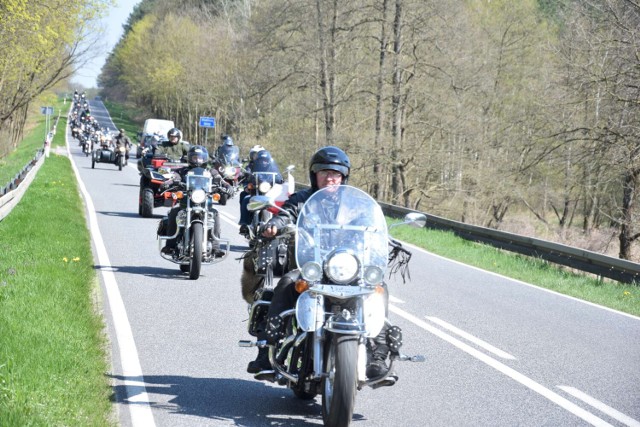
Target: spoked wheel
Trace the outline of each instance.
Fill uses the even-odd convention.
[[[189,278],[194,280],[199,278],[201,268],[203,252],[202,253],[203,231],[203,225],[197,222],[192,224],[191,229],[191,243],[192,251],[190,259],[189,270]]]
[[[356,379],[358,348],[358,338],[350,336],[338,336],[332,338],[326,358],[326,368],[329,375],[324,379],[322,401],[322,413],[325,426],[334,427],[348,427],[352,418],[355,403],[356,389]]]

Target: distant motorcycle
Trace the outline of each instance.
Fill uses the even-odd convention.
[[[218,170],[225,181],[231,185],[234,190],[233,194],[237,193],[240,188],[240,181],[244,173],[239,156],[239,148],[236,146],[231,146],[223,145],[218,150],[216,158],[214,159],[213,166]],[[219,204],[225,205],[229,196],[225,194],[221,196]]]
[[[176,250],[171,254],[160,253],[163,258],[179,265],[181,272],[189,272],[189,278],[194,280],[199,278],[202,264],[211,264],[222,261],[229,253],[229,241],[219,238],[219,224],[216,224],[213,212],[213,203],[220,195],[221,190],[219,186],[214,186],[210,172],[203,168],[193,168],[186,176],[186,182],[177,182],[165,196],[184,207],[178,213],[176,218],[177,224],[177,231],[173,236],[166,235],[168,228],[168,217],[161,218],[157,233],[160,251],[165,245],[167,240],[177,238]],[[225,252],[223,256],[216,256],[217,251]]]

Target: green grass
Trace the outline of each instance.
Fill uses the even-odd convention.
[[[111,388],[105,375],[109,371],[102,317],[95,301],[99,287],[95,271],[83,206],[69,159],[52,154],[42,166],[26,194],[10,215],[0,222],[1,249],[0,262],[0,426],[103,426],[116,425],[112,420]],[[64,140],[64,127],[59,126],[55,142],[60,145]]]
[[[141,131],[143,126],[143,120],[138,120],[137,117],[141,117],[143,113],[142,112],[131,107],[127,107],[121,104],[114,103],[105,100],[104,103],[109,112],[114,123],[118,129],[124,128],[127,134],[133,143],[137,141],[137,133]]]
[[[41,114],[30,116],[30,126],[34,126],[27,134],[20,144],[17,150],[0,159],[0,188],[9,183],[15,176],[19,172],[23,169],[25,165],[35,157],[37,151],[44,147],[44,142],[46,133],[45,126],[46,116]],[[50,117],[51,125],[53,125],[59,112],[62,111],[62,118],[66,118],[68,103],[65,107],[61,98],[55,103],[51,105],[54,107],[54,115]],[[57,126],[62,129],[60,124]]]
[[[608,280],[602,281],[588,274],[574,273],[561,266],[537,259],[507,252],[457,237],[453,233],[426,229],[418,229],[407,227],[399,227],[392,230],[393,237],[413,244],[441,256],[538,286],[634,315],[640,316],[640,287]]]

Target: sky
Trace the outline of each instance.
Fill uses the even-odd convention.
[[[97,77],[100,73],[101,69],[105,62],[108,55],[119,40],[123,32],[122,25],[126,23],[128,18],[134,7],[141,0],[117,0],[115,6],[110,8],[105,17],[101,20],[101,24],[105,29],[105,46],[98,55],[81,69],[77,71],[71,82],[79,84],[86,88],[90,88],[97,87]]]

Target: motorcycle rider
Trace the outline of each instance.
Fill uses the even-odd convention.
[[[187,155],[187,166],[174,170],[174,177],[163,184],[164,188],[168,188],[175,182],[186,182],[186,176],[189,171],[195,168],[207,168],[209,160],[209,155],[206,148],[200,145],[196,145],[189,148]],[[177,227],[176,219],[180,210],[186,208],[186,200],[183,200],[172,208],[168,214],[167,235],[172,235],[176,233]],[[222,179],[222,177],[215,168],[208,168],[211,174],[213,183],[223,188],[228,194],[233,191],[232,187]],[[165,254],[171,254],[177,246],[177,240],[180,236],[175,237],[177,238],[167,240],[165,245],[161,251]],[[216,209],[211,208],[215,223],[214,234],[216,238],[220,238],[220,225],[219,214]],[[214,249],[214,256],[219,257],[224,256],[225,252],[219,249]]]
[[[327,146],[316,151],[311,159],[309,170],[311,187],[292,194],[282,207],[292,218],[283,213],[276,216],[266,223],[262,232],[262,236],[273,238],[284,225],[296,220],[301,206],[318,190],[333,185],[347,185],[351,166],[349,158],[344,151],[337,147]],[[279,314],[285,310],[294,307],[299,294],[295,291],[294,283],[301,276],[298,270],[292,270],[281,278],[276,287],[268,310],[266,326],[263,330],[258,332],[258,340],[266,340],[268,344],[273,344],[284,335],[282,320]],[[390,351],[397,352],[402,344],[402,336],[400,328],[396,326],[390,327],[386,324],[377,336],[367,341],[367,360],[366,375],[369,379],[381,377],[387,370],[386,359]],[[259,372],[272,370],[268,357],[268,347],[259,349],[257,358],[248,364],[247,371],[254,374]],[[391,373],[386,379],[380,382],[379,386],[393,386],[397,380],[395,373]],[[388,304],[388,293],[385,285],[385,309]]]
[[[173,128],[168,131],[167,136],[168,140],[164,141],[155,148],[153,152],[153,156],[160,155],[166,155],[170,160],[177,161],[181,161],[186,158],[189,150],[188,144],[182,142],[182,133],[178,128]],[[207,154],[207,163],[208,161],[208,152]]]
[[[224,133],[221,137],[221,145],[217,148],[216,155],[217,158],[222,159],[224,154],[224,150],[229,148],[224,148],[226,147],[230,147],[234,146],[234,142],[232,138],[228,135]]]
[[[259,172],[276,172],[274,184],[283,184],[283,178],[276,163],[273,159],[269,151],[263,149],[256,153],[248,176],[245,180],[246,184],[244,190],[241,194],[240,203],[240,218],[239,222],[240,228],[239,233],[244,236],[249,235],[249,225],[251,222],[251,214],[248,209],[248,206],[251,196],[256,194],[259,183]]]
[[[117,148],[121,147],[119,146],[124,146],[125,150],[125,162],[128,163],[129,155],[130,148],[132,144],[130,139],[129,138],[126,134],[124,128],[120,128],[118,134],[115,138],[115,143]]]

